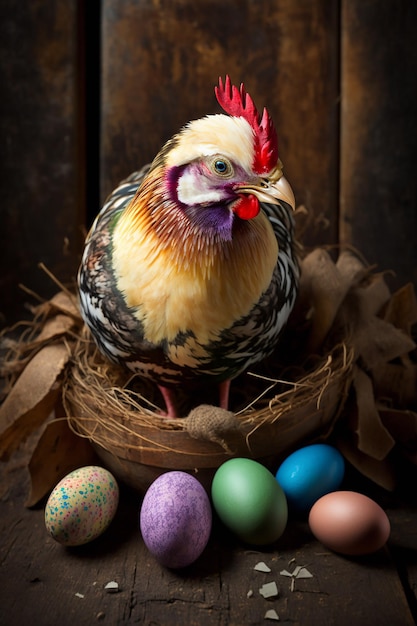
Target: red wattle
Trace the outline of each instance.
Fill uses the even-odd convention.
[[[247,220],[255,217],[259,214],[260,208],[259,201],[257,197],[251,194],[245,195],[241,194],[239,199],[233,207],[233,211],[236,213],[239,218]]]

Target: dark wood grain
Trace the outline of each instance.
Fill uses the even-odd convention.
[[[259,106],[267,105],[277,125],[282,159],[300,205],[304,203],[315,219],[304,237],[308,246],[319,242],[353,244],[379,269],[395,269],[398,284],[416,278],[417,120],[417,5],[413,0],[347,1],[340,3],[323,0],[276,1],[222,0],[140,0],[102,0],[101,199],[128,173],[152,159],[164,141],[190,119],[218,110],[212,90],[219,76],[229,72],[235,82],[243,80]],[[373,496],[386,508],[393,528],[387,547],[374,556],[351,559],[328,552],[312,537],[305,522],[292,519],[279,543],[261,551],[239,543],[216,522],[208,547],[196,564],[179,573],[161,568],[144,547],[137,525],[141,495],[124,488],[118,513],[108,532],[93,544],[68,550],[55,543],[45,532],[42,506],[32,511],[23,506],[28,493],[27,452],[24,448],[8,465],[0,465],[0,624],[54,626],[105,624],[171,624],[236,626],[263,624],[266,609],[275,608],[282,621],[307,626],[319,624],[410,626],[417,620],[417,505],[414,492],[386,495],[360,479],[353,487]],[[62,280],[74,278],[81,228],[85,223],[85,136],[89,123],[96,124],[100,103],[89,107],[88,120],[83,119],[85,88],[84,64],[90,40],[79,14],[83,2],[3,1],[0,6],[0,67],[3,83],[0,105],[0,181],[3,193],[0,208],[0,315],[8,321],[20,316],[24,296],[17,287],[20,281],[46,298],[55,288],[36,266],[41,260]],[[305,564],[314,578],[296,581],[294,591],[279,571]],[[261,584],[275,579],[280,597],[267,601],[258,593]],[[271,574],[256,573],[252,566],[261,559],[271,567]],[[103,586],[113,579],[120,584],[120,593],[107,594]],[[416,484],[415,472],[405,471],[403,482]],[[98,145],[89,154],[98,159]],[[321,214],[329,227],[320,228]]]
[[[78,624],[88,626],[96,623],[115,624],[170,624],[240,626],[263,624],[266,611],[274,607],[282,621],[302,626],[313,626],[317,624],[413,626],[412,606],[415,601],[409,576],[416,564],[417,508],[410,503],[399,506],[395,498],[389,497],[387,507],[392,526],[392,535],[388,546],[375,555],[350,559],[329,552],[312,537],[304,521],[291,519],[282,538],[272,547],[257,550],[245,545],[230,535],[216,522],[207,548],[198,561],[184,570],[173,571],[161,567],[148,552],[142,541],[137,524],[141,495],[124,489],[117,516],[107,533],[91,544],[69,549],[56,544],[45,530],[42,507],[32,510],[25,509],[23,503],[27,487],[26,469],[16,462],[0,467],[1,482],[0,517],[0,618],[2,624],[38,624],[44,626]],[[284,569],[292,571],[296,565],[305,565],[313,575],[312,579],[296,580],[292,591],[291,580],[279,574]],[[266,600],[258,592],[263,583],[276,581],[279,591],[278,598]],[[103,587],[112,579],[118,582],[120,590],[118,594],[108,594]],[[268,575],[252,568],[262,560],[272,569]]]
[[[0,70],[2,77],[2,94],[0,100],[0,183],[2,190],[2,200],[0,204],[0,256],[1,260],[0,283],[0,312],[9,324],[17,315],[22,316],[22,304],[26,297],[17,286],[21,282],[44,297],[57,289],[37,266],[41,261],[62,280],[66,281],[74,275],[76,253],[80,246],[80,226],[84,219],[82,169],[79,162],[78,97],[77,3],[67,0],[63,2],[53,0],[47,3],[38,0],[15,3],[10,0],[3,0],[0,9]]]
[[[343,3],[341,38],[342,48],[341,83],[342,100],[341,131],[341,197],[340,238],[342,243],[351,243],[358,247],[370,263],[377,263],[379,270],[395,270],[397,286],[407,280],[413,280],[417,285],[417,178],[415,174],[417,159],[417,48],[416,44],[417,6],[413,0],[377,2],[362,2],[356,0]]]
[[[165,141],[188,121],[219,110],[212,90],[219,76],[229,73],[236,84],[243,81],[260,108],[267,105],[275,121],[279,138],[280,153],[299,204],[304,203],[313,214],[323,215],[329,223],[328,229],[310,227],[306,238],[308,243],[315,241],[334,241],[337,232],[338,148],[338,16],[337,3],[321,0],[294,2],[288,0],[272,3],[268,0],[249,2],[245,0],[203,0],[197,3],[190,0],[147,2],[103,0],[103,13],[101,193],[103,199],[123,177],[152,159]]]

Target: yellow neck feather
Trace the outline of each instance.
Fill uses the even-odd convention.
[[[178,223],[180,213],[172,220],[168,210],[154,216],[154,209],[165,200],[158,195],[150,177],[144,184],[138,195],[121,217],[114,231],[113,244],[113,265],[118,281],[118,288],[124,295],[127,305],[135,310],[135,314],[144,326],[145,339],[155,344],[163,340],[172,341],[178,333],[192,331],[200,344],[216,339],[220,332],[248,313],[268,286],[277,260],[278,246],[269,221],[262,212],[255,218],[245,223],[234,238],[230,242],[216,243],[201,237],[198,242],[195,236],[184,235],[186,224]],[[165,218],[167,226],[161,223]]]

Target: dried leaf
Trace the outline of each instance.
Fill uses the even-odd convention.
[[[343,278],[343,282],[351,287],[359,284],[365,277],[369,275],[369,270],[358,257],[358,256],[349,251],[345,250],[340,253],[336,263],[336,267]]]
[[[369,317],[379,315],[383,307],[389,302],[391,295],[389,288],[385,281],[383,274],[374,274],[369,276],[365,284],[358,286],[357,291],[360,297],[361,303],[361,313],[363,317]]]
[[[355,441],[350,438],[348,433],[344,433],[337,441],[337,446],[340,451],[348,462],[362,474],[380,486],[389,491],[393,491],[396,486],[396,473],[391,460],[387,458],[381,461],[373,458],[359,450]]]
[[[51,298],[50,302],[52,306],[63,313],[74,317],[78,319],[80,318],[80,312],[78,307],[76,295],[70,293],[65,291],[61,291],[56,294]]]
[[[318,248],[313,251],[303,260],[301,278],[300,291],[306,294],[306,297],[310,298],[314,313],[309,340],[309,350],[313,352],[317,350],[327,335],[333,323],[340,305],[344,298],[351,284],[350,278],[346,279],[342,276],[327,252]]]
[[[73,317],[75,320],[80,321],[81,317],[77,303],[77,299],[76,296],[65,291],[58,292],[49,300],[36,307],[36,313],[39,314],[49,315],[58,311],[66,315]]]
[[[413,284],[412,283],[408,283],[393,294],[385,310],[384,319],[411,336],[412,326],[417,323],[417,299]]]
[[[59,378],[69,358],[68,348],[62,344],[45,346],[33,357],[19,377],[0,408],[0,460],[7,460],[11,454],[30,433],[47,419],[53,409],[61,389]]]
[[[374,380],[375,394],[376,398],[386,402],[394,406],[398,409],[404,409],[417,405],[417,363],[414,362],[407,356],[390,363],[383,363],[378,367],[373,368],[372,375]]]
[[[380,279],[374,279],[367,288],[356,288],[348,294],[340,308],[335,325],[343,335],[347,334],[350,338],[350,342],[357,356],[361,356],[367,368],[371,369],[406,354],[416,347],[411,338],[388,322],[380,318],[376,314],[387,301],[386,284]]]
[[[31,487],[26,506],[30,507],[36,504],[53,489],[58,482],[71,471],[80,467],[94,463],[96,458],[93,448],[88,440],[77,435],[71,430],[66,419],[54,419],[48,423],[38,441],[29,463],[29,469],[31,481]]]
[[[359,368],[355,368],[353,385],[356,393],[356,399],[358,411],[358,422],[357,426],[358,444],[358,449],[364,453],[375,459],[380,460],[384,459],[395,445],[395,441],[383,424],[376,407],[372,382],[367,374]]]
[[[412,411],[391,409],[387,408],[381,408],[379,410],[382,421],[397,443],[401,445],[408,454],[415,455],[417,450],[417,413]]]
[[[40,333],[36,338],[36,342],[40,343],[49,341],[66,333],[75,327],[76,323],[73,318],[63,314],[59,314],[45,322]]]
[[[360,345],[360,353],[367,367],[371,369],[383,363],[387,363],[406,354],[415,349],[415,344],[411,338],[406,335],[403,331],[399,330],[392,325],[379,318],[374,317],[372,321],[367,325],[363,327],[357,337],[357,340]]]

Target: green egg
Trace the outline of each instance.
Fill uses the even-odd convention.
[[[288,513],[286,497],[282,489],[271,472],[258,462],[244,458],[234,458],[221,465],[214,475],[211,492],[213,505],[221,521],[233,532],[247,543],[255,545],[264,545],[272,543],[278,539],[284,531],[287,523]]]

